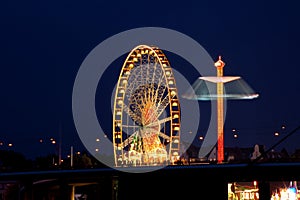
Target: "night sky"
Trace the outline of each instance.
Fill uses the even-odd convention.
[[[299,16],[298,6],[293,1],[213,1],[190,3],[183,1],[161,2],[141,1],[137,2],[131,1],[55,1],[2,1],[0,7],[0,63],[1,71],[0,82],[1,88],[0,99],[0,139],[3,143],[2,149],[12,149],[22,153],[29,158],[57,151],[49,141],[50,137],[58,139],[61,134],[64,157],[72,145],[76,151],[85,150],[77,134],[72,115],[72,91],[77,72],[86,56],[100,43],[109,37],[126,30],[142,27],[162,27],[172,29],[186,34],[202,45],[215,61],[220,54],[225,62],[224,75],[239,75],[261,96],[255,100],[228,101],[225,125],[225,146],[251,147],[256,144],[262,144],[269,147],[300,124],[300,119],[299,48]],[[114,65],[106,71],[108,80],[103,82],[105,87],[97,97],[97,112],[106,112],[108,108],[101,108],[102,104],[110,102],[111,92],[118,77],[121,66]],[[279,152],[283,147],[291,151],[300,147],[300,132],[298,131],[278,147]],[[187,63],[171,54],[168,60],[178,69]],[[105,131],[110,132],[112,115],[108,112],[106,121],[102,121]],[[194,74],[189,74],[187,65],[185,70],[191,81],[195,80]],[[237,130],[239,137],[233,138],[232,128]],[[280,133],[280,137],[273,137],[276,130]],[[13,143],[13,147],[6,147],[9,142]],[[117,63],[123,64],[121,58]],[[201,106],[208,105],[201,102]],[[38,140],[43,139],[43,144]]]

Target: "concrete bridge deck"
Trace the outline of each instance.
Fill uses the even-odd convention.
[[[76,196],[87,194],[88,198],[93,200],[102,199],[122,200],[133,199],[200,199],[205,196],[211,196],[211,199],[228,199],[228,183],[233,182],[253,181],[256,180],[258,184],[260,199],[270,199],[270,191],[269,182],[274,181],[281,181],[300,180],[300,163],[262,163],[246,164],[210,164],[188,165],[169,166],[151,172],[143,173],[146,167],[132,168],[135,173],[124,172],[114,169],[109,168],[89,169],[53,170],[45,171],[13,172],[0,173],[0,183],[5,186],[5,184],[10,184],[11,188],[5,191],[10,195],[9,200],[17,199],[22,200],[74,200]]]

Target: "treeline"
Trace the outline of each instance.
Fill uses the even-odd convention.
[[[45,156],[38,157],[32,160],[27,158],[22,154],[18,152],[11,150],[0,150],[0,171],[2,172],[25,171],[40,170],[63,169],[71,169],[94,168],[100,168],[107,167],[104,165],[95,158],[86,152],[79,154],[74,155],[72,163],[70,158],[65,158],[59,162],[58,156],[54,154],[50,154]]]

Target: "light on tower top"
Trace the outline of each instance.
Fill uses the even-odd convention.
[[[222,62],[221,56],[219,56],[218,61],[215,62],[215,67],[219,68],[223,68],[225,66],[225,62],[223,60]]]

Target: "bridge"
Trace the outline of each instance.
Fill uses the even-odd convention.
[[[48,200],[73,200],[82,195],[82,199],[110,199],[114,200],[141,199],[196,199],[209,196],[213,199],[228,199],[228,183],[237,182],[257,181],[259,192],[259,199],[270,199],[270,182],[275,181],[281,181],[300,180],[300,163],[242,163],[240,164],[208,164],[168,166],[164,168],[150,172],[142,173],[144,168],[134,167],[135,173],[122,172],[116,169],[107,168],[91,169],[81,169],[59,170],[0,173],[0,180],[3,198],[11,200],[39,200],[43,199]],[[85,194],[89,198],[84,198]]]

